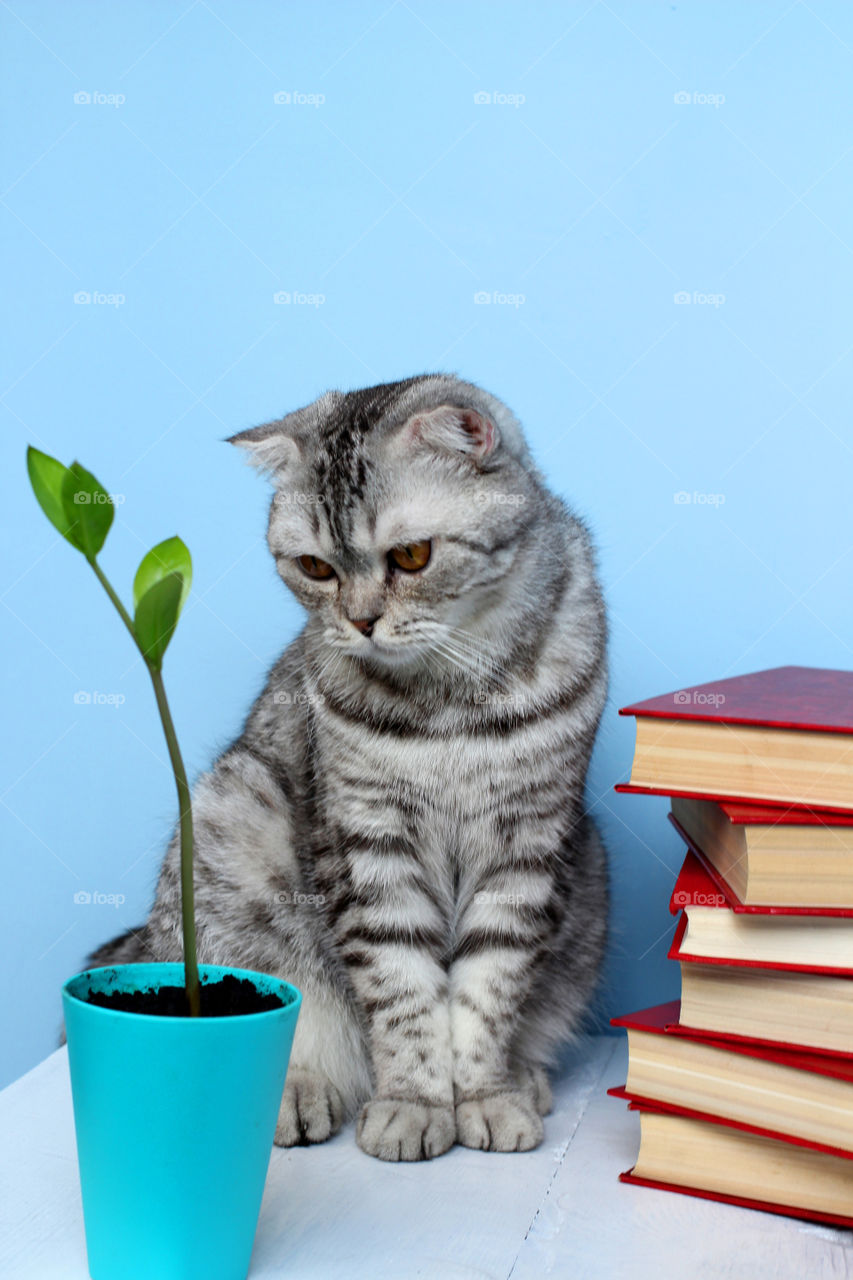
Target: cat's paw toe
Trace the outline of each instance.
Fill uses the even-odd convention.
[[[286,1147],[324,1142],[335,1134],[342,1124],[344,1113],[343,1103],[337,1088],[323,1075],[300,1069],[290,1069],[287,1076],[274,1139],[276,1145]]]
[[[503,1152],[528,1151],[539,1145],[545,1135],[542,1121],[529,1097],[520,1092],[507,1090],[481,1099],[460,1102],[456,1108],[457,1141],[462,1145],[483,1150]]]
[[[364,1106],[358,1119],[357,1140],[360,1147],[368,1154],[387,1161],[414,1161],[431,1159],[444,1153],[453,1145],[456,1135],[453,1109],[405,1100],[380,1098],[368,1101]]]

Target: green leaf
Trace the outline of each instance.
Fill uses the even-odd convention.
[[[77,549],[83,551],[84,547],[74,520],[70,520],[66,512],[62,496],[64,483],[71,474],[68,468],[56,459],[29,445],[27,452],[27,467],[30,480],[36,498],[46,516],[57,530]]]
[[[135,577],[133,586],[134,608],[137,608],[140,600],[151,587],[171,573],[179,573],[183,580],[183,587],[178,609],[178,615],[182,609],[190,590],[192,575],[192,564],[189,550],[179,537],[173,536],[158,544],[147,553],[140,564]]]
[[[141,596],[136,605],[134,624],[134,630],[141,649],[152,667],[159,670],[166,650],[174,632],[177,623],[183,591],[183,579],[181,573],[171,573],[155,583]]]
[[[62,484],[61,496],[66,518],[71,526],[71,532],[87,559],[93,561],[103,546],[114,517],[114,510],[112,498],[94,476],[75,461],[67,471]]]

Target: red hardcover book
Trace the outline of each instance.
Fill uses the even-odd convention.
[[[703,791],[670,785],[664,786],[642,785],[628,782],[614,784],[614,791],[623,794],[664,797],[676,796],[691,799],[712,800],[721,805],[734,821],[759,824],[783,822],[789,824],[839,826],[853,826],[853,806],[819,807],[787,801],[761,798],[752,802],[735,793]],[[736,818],[732,816],[736,811],[740,815]]]
[[[761,963],[739,959],[685,953],[686,918],[682,918],[668,956],[680,962],[682,986],[681,1017],[685,1026],[714,1033],[715,1037],[784,1045],[819,1053],[853,1056],[853,971],[832,965]]]
[[[730,822],[743,825],[772,825],[780,822],[789,825],[853,826],[853,812],[835,812],[794,805],[775,805],[745,802],[741,800],[717,801]]]
[[[627,1029],[631,1028],[714,1044],[748,1056],[780,1063],[815,1073],[853,1082],[853,1058],[849,1055],[830,1055],[779,1042],[764,1042],[738,1037],[725,1037],[712,1032],[690,1028],[680,1023],[680,1001],[677,999],[611,1019],[610,1026]]]
[[[607,1090],[607,1095],[634,1105],[632,1109],[647,1109],[674,1115],[680,1115],[707,1122],[721,1125],[741,1131],[775,1139],[798,1146],[853,1160],[853,1152],[837,1146],[816,1142],[784,1132],[737,1120],[704,1110],[679,1105],[629,1091],[626,1086],[613,1086]]]
[[[794,972],[833,974],[846,977],[853,975],[853,924],[847,923],[853,912],[811,913],[806,916],[786,910],[779,912],[768,909],[735,914],[720,886],[719,879],[712,876],[704,863],[691,850],[686,857],[670,900],[670,912],[683,912],[667,957],[678,961],[776,969]]]
[[[620,714],[637,717],[637,745],[630,784],[653,793],[743,799],[774,805],[797,805],[829,811],[853,811],[853,672],[789,666],[692,686],[621,708]]]
[[[779,1215],[853,1229],[853,1216],[824,1212],[820,1210],[738,1195],[708,1188],[691,1186],[637,1175],[634,1171],[635,1167],[619,1175],[619,1180],[624,1183],[679,1193]],[[651,1116],[666,1116],[674,1114],[656,1106],[639,1105],[630,1101],[629,1109]],[[714,1171],[709,1170],[710,1181]],[[695,1121],[700,1125],[705,1122]]]
[[[853,1058],[832,1058],[804,1051],[751,1044],[711,1037],[707,1033],[691,1031],[671,1021],[679,1002],[671,1002],[611,1020],[611,1025],[660,1037],[660,1043],[675,1042],[672,1050],[665,1050],[667,1069],[662,1074],[653,1062],[650,1070],[648,1049],[639,1054],[634,1042],[628,1071],[635,1084],[608,1088],[608,1095],[647,1106],[710,1121],[852,1159],[852,1147],[837,1145],[840,1137],[853,1144],[853,1135],[840,1131],[837,1120],[827,1125],[825,1116],[839,1106],[847,1116],[853,1108]],[[770,1107],[764,1106],[764,1115],[774,1121],[774,1125],[757,1123],[762,1087],[771,1089]],[[830,1085],[816,1104],[812,1075],[841,1083]],[[710,1052],[685,1054],[677,1048],[678,1043],[703,1047]],[[644,1080],[668,1096],[662,1098],[635,1086]],[[705,1096],[707,1106],[699,1108],[683,1100]],[[771,1064],[767,1074],[753,1070],[750,1064]],[[808,1133],[837,1141],[821,1141]],[[783,1073],[774,1072],[772,1067],[784,1067]]]
[[[736,914],[833,917],[853,918],[853,908],[835,907],[813,907],[748,904],[742,903],[731,886],[719,872],[696,842],[684,829],[672,813],[669,813],[669,821],[687,845],[695,861],[699,863],[726,905]],[[732,811],[748,808],[751,813],[767,814],[768,809],[764,807],[721,805],[728,817]],[[670,903],[670,909],[673,914],[685,904],[675,901],[674,893]],[[767,817],[758,817],[750,820],[763,825]],[[682,890],[689,890],[689,885],[681,885]],[[848,825],[853,825],[853,815]],[[740,817],[732,821],[744,821]],[[811,811],[800,811],[812,815]]]
[[[771,1052],[788,1051],[809,1057],[816,1055],[841,1064],[851,1062],[853,1054],[843,1049],[828,1048],[820,1045],[806,1045],[779,1035],[772,1038],[694,1026],[682,1019],[680,1000],[676,999],[659,1007],[666,1012],[667,1020],[666,1029],[668,1033],[685,1035],[698,1039],[729,1044],[738,1044]],[[617,1019],[612,1025],[620,1025]]]
[[[620,709],[620,714],[682,720],[705,721],[853,735],[853,671],[793,666],[785,666],[689,687],[642,701]]]

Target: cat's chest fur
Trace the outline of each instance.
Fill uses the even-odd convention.
[[[456,732],[375,732],[328,712],[315,721],[317,760],[322,769],[325,817],[333,824],[344,814],[347,825],[363,832],[366,839],[404,834],[417,842],[421,855],[442,877],[455,874],[459,860],[468,869],[493,860],[506,834],[508,817],[516,812],[525,792],[534,784],[547,787],[555,779],[560,763],[534,725],[527,732],[489,733],[466,727]],[[525,824],[518,823],[514,835],[516,843],[525,839]],[[536,827],[536,842],[541,841],[545,828]]]

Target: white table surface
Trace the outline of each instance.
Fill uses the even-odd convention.
[[[837,1280],[853,1274],[853,1233],[683,1196],[620,1184],[616,1175],[633,1164],[638,1143],[638,1118],[604,1091],[624,1079],[626,1051],[623,1037],[598,1037],[579,1046],[566,1074],[555,1085],[555,1110],[546,1120],[546,1141],[534,1153],[499,1155],[458,1148],[429,1163],[388,1165],[372,1159],[357,1149],[351,1124],[325,1146],[273,1151],[254,1250],[251,1280],[356,1280],[360,1277],[429,1280],[539,1280],[550,1276],[575,1280],[694,1280],[707,1277]],[[0,1094],[0,1276],[5,1280],[86,1280],[87,1274],[66,1051],[61,1049]]]

